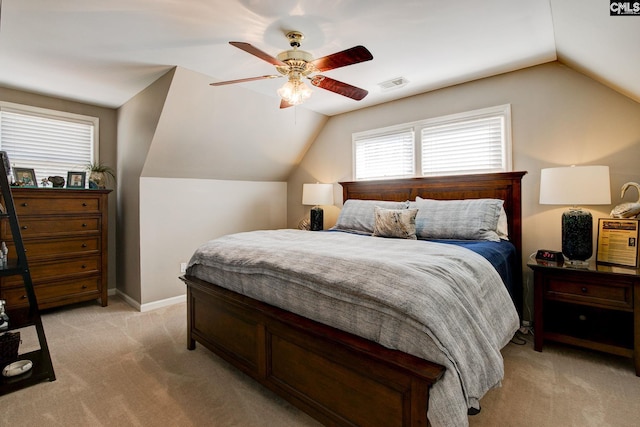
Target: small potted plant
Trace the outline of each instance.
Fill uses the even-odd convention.
[[[115,182],[115,178],[116,179],[114,170],[110,167],[100,162],[93,162],[86,165],[86,169],[89,173],[89,189],[102,189],[106,188],[106,183],[112,180]]]

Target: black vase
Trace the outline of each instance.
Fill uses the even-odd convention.
[[[310,212],[310,231],[318,231],[323,230],[323,212],[322,208],[316,206],[316,207],[312,208]]]
[[[591,257],[593,249],[592,228],[592,215],[587,211],[580,209],[572,209],[563,213],[562,218],[562,252],[569,260],[584,261]]]

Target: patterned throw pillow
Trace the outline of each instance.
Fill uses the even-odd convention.
[[[375,221],[373,235],[375,236],[408,239],[416,239],[416,233],[415,218],[419,209],[387,209],[375,207],[374,213],[375,217]]]
[[[409,201],[401,202],[370,200],[347,199],[345,202],[335,225],[332,229],[337,230],[346,231],[354,233],[372,235],[375,223],[374,212],[375,206],[390,209],[408,209]]]

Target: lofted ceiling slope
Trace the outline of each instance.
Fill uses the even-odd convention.
[[[0,27],[0,85],[7,87],[114,108],[122,105],[175,65],[209,76],[210,82],[274,74],[270,64],[229,45],[228,41],[245,41],[274,56],[289,47],[284,34],[291,29],[305,33],[302,48],[317,58],[358,45],[365,45],[374,56],[374,60],[326,72],[327,76],[369,90],[369,96],[359,102],[317,88],[303,107],[321,114],[333,115],[440,88],[539,64],[557,59],[640,102],[640,55],[635,45],[640,38],[640,16],[612,17],[602,0],[462,0],[454,2],[427,0],[325,0],[321,2],[297,0],[71,0],[3,0]],[[277,88],[283,84],[283,78],[242,83],[242,87],[273,97],[273,108],[278,108]],[[399,77],[408,79],[407,86],[384,92],[377,84]],[[206,84],[201,87],[202,92],[220,90]]]

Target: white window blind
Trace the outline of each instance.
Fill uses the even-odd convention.
[[[415,176],[414,146],[414,130],[405,128],[401,130],[379,134],[371,134],[355,138],[354,143],[355,180],[361,180],[383,178]]]
[[[511,108],[509,104],[438,117],[357,133],[352,136],[354,151],[354,179],[358,180],[402,177],[501,172],[511,171]]]
[[[422,156],[422,172],[423,176],[444,175],[462,173],[484,173],[505,171],[504,143],[504,119],[503,115],[498,115],[468,120],[461,120],[424,127],[421,132]]]
[[[63,176],[66,180],[68,171],[84,171],[87,164],[93,162],[97,130],[97,118],[93,118],[57,112],[50,114],[32,111],[4,107],[0,109],[0,149],[7,152],[12,167],[27,168],[34,168],[38,182],[52,175]]]

